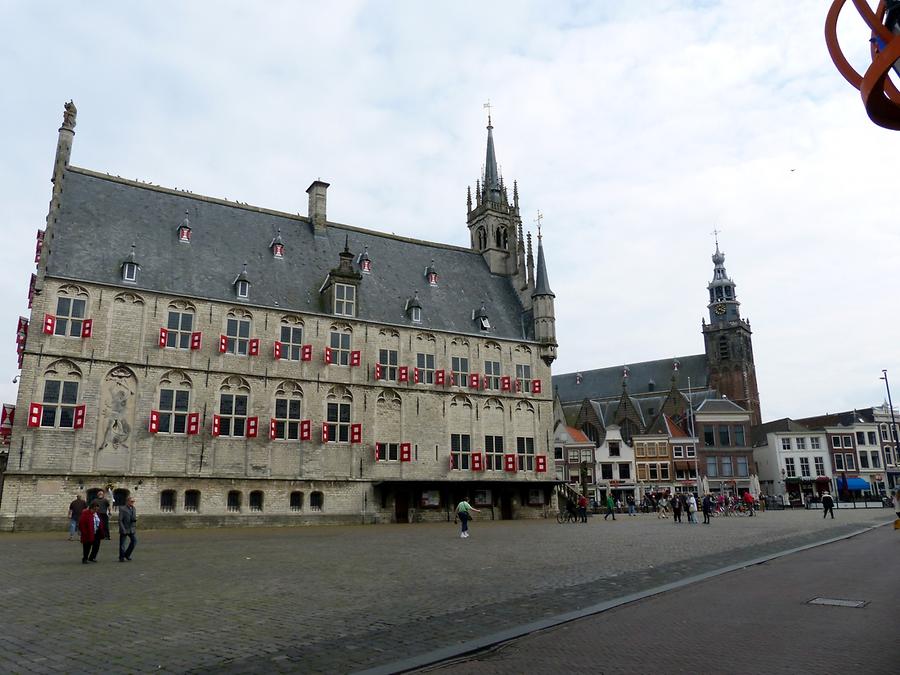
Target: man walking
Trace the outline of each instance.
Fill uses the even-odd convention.
[[[468,522],[470,518],[470,512],[480,512],[479,510],[474,508],[464,499],[456,506],[457,517],[459,518],[461,525],[461,538],[469,538],[468,527]]]
[[[635,516],[636,514],[635,504],[635,500],[633,495],[628,495],[626,498],[627,507],[629,516]]]
[[[604,521],[611,515],[614,522],[615,518],[615,501],[610,493],[608,494],[606,500],[607,511],[604,517]]]
[[[831,514],[831,518],[834,519],[834,500],[828,491],[824,492],[822,497],[823,513],[823,519],[826,518],[829,513]]]
[[[93,506],[95,503],[98,507],[97,512],[101,522],[101,538],[110,539],[109,524],[109,515],[110,503],[105,497],[103,490],[100,490],[91,504]]]
[[[703,524],[710,524],[710,517],[713,506],[713,501],[711,496],[707,493],[703,498],[702,503],[702,508],[704,520],[703,519]]]
[[[672,502],[673,523],[678,523],[682,522],[681,520],[682,508],[682,499],[680,494],[675,494],[672,498],[671,504]]]
[[[72,541],[75,534],[78,530],[78,525],[81,514],[87,507],[86,501],[82,498],[80,493],[78,493],[70,504],[68,513],[69,521],[69,531],[68,540]]]
[[[135,501],[130,495],[127,499],[126,504],[119,509],[119,562],[131,561],[131,556],[136,545],[136,513],[134,505]],[[125,546],[126,540],[130,541],[126,550]]]

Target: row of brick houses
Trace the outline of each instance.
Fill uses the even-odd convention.
[[[466,201],[471,246],[465,248],[400,237],[326,220],[327,182],[312,182],[305,217],[155,186],[69,166],[76,112],[69,103],[59,132],[51,204],[29,293],[31,315],[21,320],[21,377],[0,508],[0,529],[55,527],[75,493],[110,488],[118,502],[136,495],[146,525],[412,521],[450,518],[454,502],[466,496],[494,518],[543,516],[553,501],[551,364],[556,356],[554,301],[539,233],[535,257],[530,233],[523,232],[516,183],[511,198],[499,173],[489,121],[485,169]]]

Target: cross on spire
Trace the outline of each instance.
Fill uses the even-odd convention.
[[[489,98],[487,102],[483,104],[483,108],[488,110],[488,125],[490,128],[491,124],[491,108],[492,108]]]
[[[723,231],[716,229],[718,228],[714,228],[715,229],[711,232],[714,236],[715,240],[715,242],[718,249],[718,234],[722,232]]]
[[[537,212],[537,216],[534,221],[537,223],[538,238],[541,239],[542,235],[541,234],[541,230],[543,215],[539,209]]]

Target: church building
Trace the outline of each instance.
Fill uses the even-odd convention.
[[[74,495],[108,489],[117,504],[134,495],[144,526],[407,522],[451,519],[455,503],[465,496],[490,519],[544,516],[553,499],[551,366],[557,355],[554,302],[539,231],[536,255],[521,223],[518,186],[513,182],[511,199],[498,167],[490,118],[484,171],[467,197],[468,248],[383,233],[327,220],[327,183],[316,179],[308,188],[308,214],[301,216],[125,179],[70,165],[77,113],[70,101],[59,131],[50,208],[29,291],[30,317],[22,317],[19,390],[0,505],[0,530],[58,528]]]
[[[760,399],[757,385],[749,321],[741,317],[735,282],[728,276],[724,264],[725,257],[716,240],[713,277],[708,286],[708,320],[701,322],[705,353],[557,375],[553,376],[553,385],[563,419],[557,419],[557,472],[566,453],[565,435],[558,430],[567,425],[581,430],[596,446],[597,480],[593,483],[597,498],[604,498],[608,489],[616,498],[639,497],[642,492],[689,491],[760,492],[750,439],[750,428],[760,424]],[[621,458],[633,456],[634,465],[628,468]],[[564,469],[562,478],[574,482]],[[611,432],[614,436],[611,446],[607,437]]]

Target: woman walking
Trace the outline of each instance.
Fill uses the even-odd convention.
[[[469,538],[468,527],[468,521],[470,517],[470,512],[480,512],[479,510],[474,508],[464,499],[457,505],[456,512],[461,524],[461,531],[460,538]]]
[[[89,562],[96,562],[96,558],[102,537],[102,531],[101,520],[99,514],[99,505],[94,501],[89,508],[83,510],[79,519],[80,540],[83,546],[83,551],[82,564],[86,564]]]

